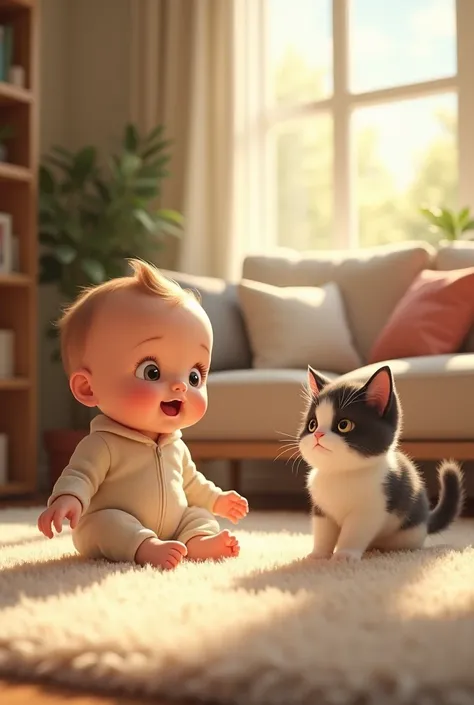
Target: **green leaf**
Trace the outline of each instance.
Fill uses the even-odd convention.
[[[137,209],[133,212],[135,217],[143,226],[149,233],[155,233],[157,229],[157,223],[153,219],[148,212],[142,209]]]
[[[82,149],[76,154],[72,171],[72,177],[75,183],[82,185],[93,173],[95,169],[96,157],[96,149],[91,146]]]
[[[67,244],[61,244],[55,248],[54,252],[56,257],[61,264],[65,265],[69,265],[75,260],[77,256],[77,252],[74,248]]]
[[[129,153],[124,153],[120,161],[119,170],[122,175],[126,177],[130,177],[135,175],[137,171],[141,168],[142,164],[142,159],[138,155]]]
[[[55,154],[64,159],[64,161],[68,163],[72,166],[74,159],[74,154],[69,150],[58,145],[53,145],[51,149],[51,153]]]
[[[55,191],[55,181],[53,176],[50,170],[45,166],[41,164],[39,171],[39,188],[40,192],[48,194],[53,194]]]
[[[150,157],[163,151],[164,149],[172,144],[172,140],[162,140],[155,144],[150,144],[147,149],[143,150],[142,157],[145,161]]]
[[[56,258],[50,254],[44,254],[39,257],[40,269],[40,283],[51,283],[60,281],[62,273],[62,266]]]
[[[465,224],[462,229],[463,231],[463,232],[471,230],[474,230],[474,220],[471,220]]]
[[[182,215],[177,211],[170,209],[161,209],[156,212],[156,216],[161,219],[175,225],[180,226],[184,225],[184,219]]]
[[[81,261],[81,268],[84,273],[89,279],[93,284],[99,284],[105,281],[106,274],[103,265],[98,261],[91,258],[86,258]]]
[[[441,210],[440,221],[441,225],[447,234],[455,236],[456,232],[456,225],[453,212],[447,209],[443,208]]]
[[[181,228],[166,220],[159,220],[159,228],[158,226],[159,231],[166,233],[175,237],[181,237],[183,233]]]
[[[100,179],[95,179],[94,184],[100,196],[104,202],[109,203],[111,199],[110,191],[106,184]]]
[[[69,177],[71,175],[73,164],[66,161],[51,154],[44,156],[44,161],[60,169],[66,173]]]
[[[458,212],[457,219],[458,226],[462,229],[464,225],[465,224],[469,221],[470,217],[470,207],[466,207],[462,209]]]
[[[145,137],[145,143],[150,144],[163,134],[164,130],[164,125],[158,125],[150,131]]]
[[[420,208],[420,212],[430,223],[432,225],[436,227],[441,227],[439,220],[439,215],[431,209],[427,208]]]
[[[139,136],[136,127],[132,124],[128,124],[125,129],[124,138],[124,145],[127,150],[134,153],[137,149],[139,141]]]

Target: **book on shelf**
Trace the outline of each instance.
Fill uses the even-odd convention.
[[[14,39],[13,34],[13,26],[10,24],[1,23],[0,26],[0,81],[8,81],[10,69],[13,61],[13,43]]]

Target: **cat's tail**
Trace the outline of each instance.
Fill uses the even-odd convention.
[[[440,495],[437,504],[430,513],[428,523],[428,533],[432,534],[440,532],[447,528],[460,514],[462,510],[464,499],[463,476],[461,468],[459,464],[453,460],[445,460],[439,466],[438,471],[440,486]]]

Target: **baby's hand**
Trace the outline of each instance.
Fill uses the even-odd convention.
[[[82,504],[77,498],[71,495],[61,495],[41,514],[38,520],[38,529],[47,537],[51,539],[54,537],[51,524],[54,523],[55,530],[59,533],[62,531],[62,523],[65,518],[69,519],[69,522],[72,529],[76,527],[82,512]]]
[[[216,500],[213,510],[214,514],[225,518],[231,521],[235,524],[248,514],[248,503],[246,499],[234,491],[225,491]]]

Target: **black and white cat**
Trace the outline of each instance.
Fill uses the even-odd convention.
[[[436,507],[430,511],[428,497],[421,477],[414,463],[397,448],[401,426],[402,413],[390,368],[385,365],[376,371],[364,385],[341,380],[330,381],[309,366],[308,371],[309,400],[304,423],[297,438],[301,455],[312,469],[308,474],[307,485],[313,504],[313,525],[314,543],[311,557],[359,560],[367,549],[396,550],[421,548],[428,534],[440,532],[449,526],[461,512],[463,500],[463,478],[459,465],[453,461],[443,461],[439,467],[441,493]]]

